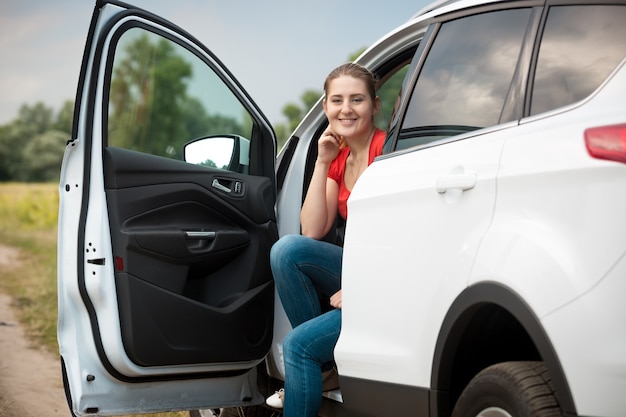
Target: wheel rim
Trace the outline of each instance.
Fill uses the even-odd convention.
[[[483,410],[476,415],[476,417],[512,417],[512,415],[505,410],[501,408],[497,407],[490,407],[484,410]]]

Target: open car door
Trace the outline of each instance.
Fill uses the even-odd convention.
[[[72,138],[64,155],[60,183],[58,258],[59,313],[58,336],[66,389],[75,415],[126,415],[185,409],[202,409],[261,403],[262,399],[256,388],[256,367],[268,352],[272,339],[274,291],[269,262],[269,249],[277,237],[275,214],[275,139],[271,126],[232,76],[210,52],[182,30],[150,13],[119,2],[98,1],[92,18],[78,88]]]

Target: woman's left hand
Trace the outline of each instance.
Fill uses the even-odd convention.
[[[335,308],[340,309],[342,308],[342,290],[340,290],[333,294],[330,298],[330,305]]]

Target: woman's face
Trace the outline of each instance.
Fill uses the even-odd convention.
[[[327,87],[326,98],[324,102],[324,108],[331,130],[336,134],[348,139],[370,134],[373,125],[373,119],[378,110],[379,106],[378,100],[373,100],[369,94],[365,82],[362,80],[351,76],[343,75],[330,81]]]

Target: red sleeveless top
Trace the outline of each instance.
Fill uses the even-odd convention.
[[[330,165],[329,171],[327,176],[339,184],[338,211],[342,218],[347,219],[347,202],[352,190],[348,190],[345,184],[344,176],[347,158],[351,150],[347,147],[340,150],[337,156]],[[369,150],[368,167],[376,157],[382,154],[382,150],[387,133],[377,128],[371,141]]]

